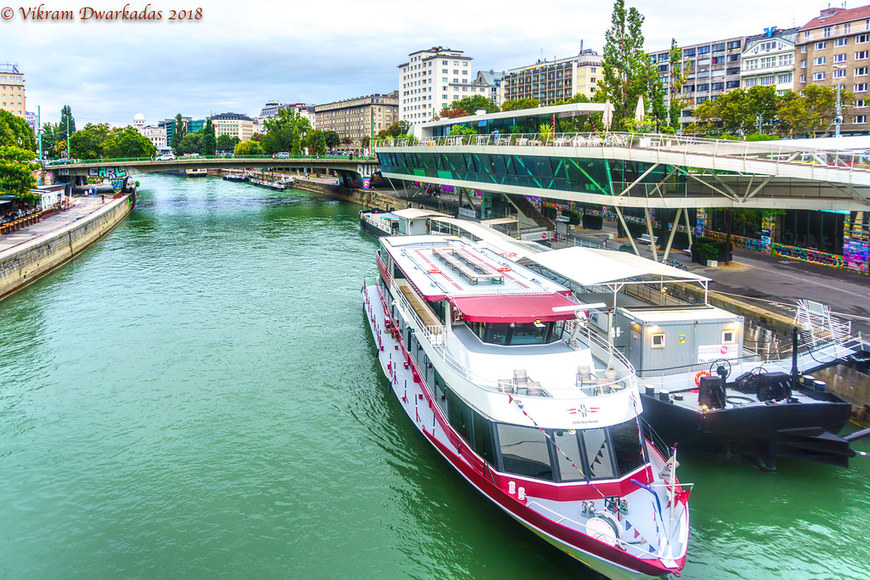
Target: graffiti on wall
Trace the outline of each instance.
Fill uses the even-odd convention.
[[[772,254],[776,256],[780,256],[804,261],[812,263],[840,269],[847,267],[846,263],[843,256],[819,251],[776,243],[772,243]]]
[[[90,168],[88,175],[89,177],[112,178],[119,178],[127,176],[126,169],[114,167],[101,167],[99,168]]]

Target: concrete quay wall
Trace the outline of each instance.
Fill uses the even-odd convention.
[[[130,213],[135,202],[135,194],[129,194],[117,199],[113,199],[98,210],[75,222],[66,225],[57,230],[8,249],[0,253],[0,300],[44,276],[73,258],[109,232]]]
[[[414,205],[409,201],[375,190],[341,188],[337,185],[325,184],[296,177],[292,188],[323,194],[333,198],[345,201],[369,208],[384,210],[395,209],[393,210],[405,209]]]

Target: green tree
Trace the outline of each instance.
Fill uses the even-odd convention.
[[[176,155],[182,155],[180,145],[187,131],[186,126],[180,113],[175,116],[175,125],[173,134],[170,145]]]
[[[505,101],[502,105],[502,111],[510,111],[534,108],[541,106],[539,100],[532,98],[521,98],[521,99]]]
[[[13,145],[0,145],[0,194],[19,196],[25,195],[36,186],[36,180],[33,173],[39,166],[30,162],[33,158],[33,151]]]
[[[237,156],[248,156],[263,155],[264,152],[260,144],[252,140],[241,142],[235,146],[234,154]]]
[[[216,146],[215,129],[210,118],[208,118],[203,129],[203,134],[200,143],[200,148],[199,152],[203,155],[214,156],[217,148]]]
[[[694,69],[691,60],[687,64],[687,68],[683,69],[682,58],[682,50],[677,44],[676,39],[672,38],[671,47],[669,51],[669,60],[670,68],[668,92],[668,123],[674,131],[680,130],[680,118],[682,109],[687,105],[686,101],[679,97],[688,75],[688,69]]]
[[[107,146],[111,136],[111,132],[108,124],[95,124],[87,123],[83,129],[71,135],[69,143],[69,150],[72,157],[80,159],[99,159],[107,157]]]
[[[644,39],[642,29],[644,18],[633,6],[626,11],[624,0],[615,0],[611,21],[611,27],[605,34],[605,42],[602,61],[602,77],[599,88],[612,103],[614,110],[612,128],[621,131],[625,126],[625,120],[633,116],[635,107],[640,96],[646,94],[649,89],[649,58],[643,50]]]
[[[4,110],[0,110],[0,146],[12,146],[27,150],[34,152],[36,151],[36,141],[33,131],[25,120]],[[31,159],[34,157],[31,152]]]
[[[443,108],[440,114],[441,118],[453,118],[473,115],[479,110],[484,110],[488,113],[497,112],[499,109],[492,100],[481,95],[477,94],[454,101],[450,105]]]
[[[181,140],[178,147],[179,152],[181,155],[190,154],[198,154],[201,148],[202,132],[200,131],[193,133],[186,133]]]
[[[71,112],[69,104],[62,107],[60,122],[58,123],[59,139],[68,142],[70,136],[76,133],[75,120]]]
[[[398,121],[398,122],[391,124],[388,128],[381,131],[377,134],[377,138],[382,139],[395,138],[407,134],[410,129],[410,124],[406,121]]]
[[[341,139],[339,134],[334,131],[330,130],[324,132],[324,135],[326,146],[329,150],[333,150],[340,145]]]
[[[319,130],[313,130],[308,132],[306,139],[306,145],[309,155],[321,155],[326,153],[326,139],[323,131]]]
[[[150,139],[142,135],[132,125],[127,127],[112,130],[107,143],[105,144],[104,149],[108,157],[116,158],[152,157],[156,152],[156,148],[153,144]]]
[[[216,151],[233,151],[235,147],[241,140],[237,137],[224,134],[216,138]]]
[[[311,129],[308,119],[300,115],[297,111],[290,109],[281,109],[271,118],[266,120],[264,124],[267,131],[262,140],[262,148],[268,154],[273,154],[281,152],[292,152],[297,151],[301,154],[302,141],[305,141]]]
[[[44,156],[50,157],[59,140],[57,133],[57,125],[49,122],[43,123],[42,132],[42,145]]]
[[[450,131],[451,136],[457,136],[477,135],[476,131],[472,128],[464,124],[459,124],[451,126]]]

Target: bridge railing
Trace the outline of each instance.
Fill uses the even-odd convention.
[[[292,155],[278,158],[272,155],[255,155],[239,156],[232,154],[225,155],[201,155],[197,157],[178,157],[172,160],[160,160],[150,157],[103,158],[93,159],[72,159],[50,160],[44,161],[45,167],[56,167],[60,168],[70,165],[108,165],[120,163],[138,162],[168,164],[185,164],[202,160],[253,160],[257,161],[272,160],[279,162],[291,160],[328,160],[332,159],[350,161],[360,160],[365,161],[377,160],[376,156],[354,156],[335,154],[313,155]]]
[[[440,146],[445,147],[468,146],[514,147],[623,148],[710,156],[718,158],[756,159],[780,164],[815,165],[844,170],[870,171],[870,149],[819,149],[803,146],[797,141],[791,142],[735,141],[665,134],[650,134],[610,132],[606,133],[530,133],[462,135],[429,138],[418,141],[414,139],[392,139],[376,141],[376,148],[415,147]]]

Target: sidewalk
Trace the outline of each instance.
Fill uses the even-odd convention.
[[[712,268],[693,263],[689,253],[681,250],[672,251],[667,258],[679,260],[691,272],[711,278],[709,290],[757,304],[761,308],[793,317],[797,300],[808,299],[827,304],[834,314],[852,322],[853,333],[870,334],[870,278],[856,273],[769,255],[762,254],[741,248],[734,248],[734,260],[727,266],[720,264],[719,268]],[[577,233],[575,238],[604,243],[610,249],[618,250],[621,246],[630,244],[627,238],[606,241],[608,233],[615,234],[615,227],[608,228],[607,222],[604,230],[600,232],[589,230]],[[642,256],[652,258],[652,253],[650,246],[637,244]],[[659,260],[663,253],[660,249]]]
[[[11,233],[0,235],[0,255],[19,245],[44,235],[49,234],[96,211],[105,205],[101,202],[100,196],[73,197],[74,208],[51,215],[36,223]],[[112,199],[110,195],[106,200],[107,204]]]

